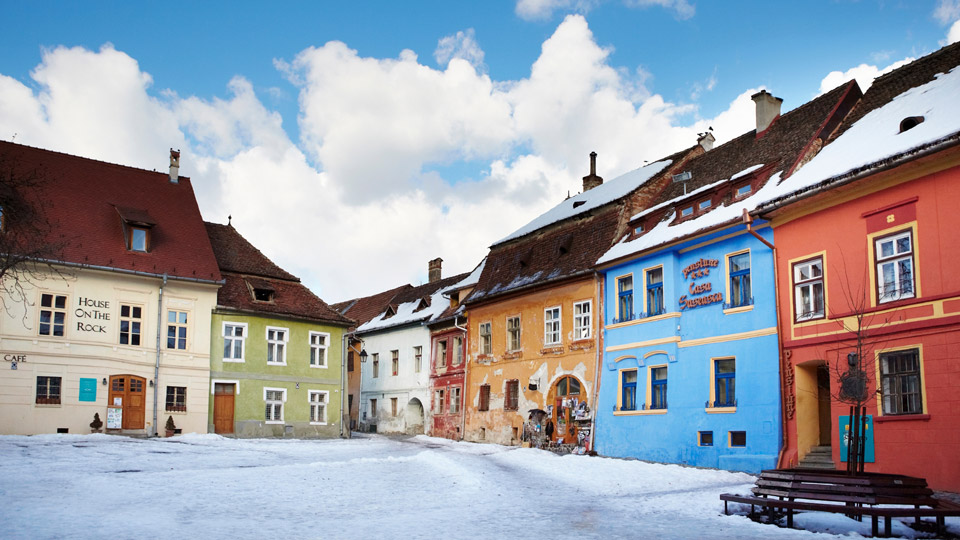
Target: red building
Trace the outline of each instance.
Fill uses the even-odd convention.
[[[831,466],[845,468],[844,433],[857,380],[866,383],[865,406],[868,417],[865,471],[923,476],[933,488],[960,492],[960,317],[960,132],[960,69],[960,44],[954,44],[877,79],[818,156],[782,184],[773,198],[756,212],[774,225],[782,349],[782,385],[785,426],[781,468],[809,463],[811,454],[820,453],[833,459]]]

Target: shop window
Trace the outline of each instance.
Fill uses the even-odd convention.
[[[735,359],[719,359],[714,361],[715,393],[715,399],[713,403],[713,407],[732,407],[736,405],[735,390]]]
[[[484,384],[479,387],[479,396],[478,411],[489,411],[490,393],[490,385]]]
[[[507,318],[508,350],[511,351],[519,351],[521,347],[521,334],[520,317],[518,316]]]
[[[729,302],[728,307],[733,308],[744,306],[752,305],[753,301],[751,287],[750,264],[750,252],[746,252],[728,256],[727,261],[729,280]]]
[[[625,411],[632,411],[636,410],[636,398],[637,372],[636,368],[629,370],[623,370],[620,372],[621,378],[621,405],[620,410]]]
[[[729,431],[729,447],[746,447],[746,431]]]
[[[40,318],[38,331],[40,335],[60,337],[64,336],[65,327],[67,296],[47,293],[41,293],[41,301]]]
[[[119,343],[122,345],[128,345],[139,346],[141,343],[141,336],[142,308],[139,306],[121,304],[120,313],[120,322]]]
[[[884,353],[879,355],[883,411],[883,415],[923,414],[921,370],[919,348],[900,351]]]
[[[492,354],[492,323],[488,322],[479,324],[480,344],[480,354]]]
[[[822,256],[817,258],[793,264],[794,297],[796,321],[798,322],[807,320],[823,318],[825,314],[823,265]]]
[[[546,309],[544,313],[544,345],[548,346],[560,344],[561,340],[561,308],[558,306]]]
[[[649,270],[646,272],[647,306],[647,316],[653,316],[662,314],[665,312],[663,292],[663,267]]]
[[[187,388],[182,386],[167,386],[166,392],[165,409],[168,412],[186,412],[186,392]]]
[[[617,278],[617,292],[618,296],[617,311],[617,316],[614,322],[619,322],[628,321],[633,319],[633,284],[632,275]]]
[[[698,446],[713,446],[713,431],[698,431]]]
[[[53,405],[57,405],[61,404],[61,377],[45,376],[38,376],[36,386],[36,404]]]
[[[667,409],[667,366],[661,366],[650,368],[650,386],[651,394],[650,409]]]
[[[505,389],[504,410],[518,410],[519,392],[519,380],[510,380],[506,382]]]
[[[878,302],[883,303],[908,298],[915,297],[912,231],[909,230],[880,238],[875,240],[876,273],[878,285]]]

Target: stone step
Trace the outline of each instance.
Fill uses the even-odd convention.
[[[811,448],[810,452],[813,453],[832,453],[832,447],[830,446],[816,446]]]
[[[816,454],[814,455],[808,455],[800,462],[802,463],[806,462],[827,463],[834,464],[832,457],[829,455]]]
[[[798,466],[801,468],[821,469],[828,470],[835,470],[835,466],[833,463],[811,462],[801,461]]]

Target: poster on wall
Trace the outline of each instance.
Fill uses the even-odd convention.
[[[84,402],[96,402],[97,380],[94,378],[80,378],[79,383],[79,401]]]
[[[872,415],[867,415],[865,426],[864,463],[871,463],[875,462],[874,451],[873,422]],[[850,417],[846,415],[839,416],[840,453],[841,462],[847,462],[847,450],[850,427]]]
[[[122,408],[118,408],[110,407],[107,412],[107,429],[121,429],[122,425]]]

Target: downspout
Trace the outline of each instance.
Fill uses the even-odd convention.
[[[340,424],[341,422],[340,435],[341,438],[347,438],[345,434],[349,428],[350,413],[349,408],[346,412],[346,429],[344,421],[344,404],[346,400],[346,396],[349,391],[348,384],[349,384],[346,371],[347,341],[348,337],[348,333],[344,332],[341,339],[342,344],[341,349],[341,415]]]
[[[153,404],[153,436],[157,436],[158,432],[157,426],[158,418],[158,394],[160,390],[159,377],[159,370],[161,354],[161,340],[163,319],[162,315],[163,295],[164,288],[167,282],[168,277],[165,272],[162,277],[163,281],[159,288],[158,301],[157,324],[156,356],[155,361]]]
[[[466,399],[468,383],[468,377],[469,363],[466,352],[464,350],[464,375],[461,396],[462,402],[460,408],[461,421],[459,435],[459,440],[463,441],[465,430],[465,419]],[[454,327],[463,331],[464,333],[464,348],[467,349],[467,328],[459,326],[458,321],[459,315],[455,315],[454,323]]]
[[[590,451],[595,453],[597,435],[595,426],[597,414],[599,410],[599,387],[600,383],[603,347],[603,334],[604,308],[603,310],[604,293],[603,280],[600,274],[595,272],[594,274],[597,285],[597,321],[595,373],[593,393],[594,399],[593,414],[591,420],[591,438]]]
[[[752,228],[753,220],[746,208],[743,211],[743,222],[746,226],[747,231],[767,246],[771,248],[774,262],[775,305],[778,353],[778,370],[780,374],[781,394],[781,416],[782,426],[781,445],[778,455],[776,467],[781,468],[783,457],[788,445],[788,421],[786,409],[786,379],[784,371],[788,368],[784,364],[783,338],[781,322],[780,299],[780,273],[778,269],[778,252],[774,244],[770,243]]]

